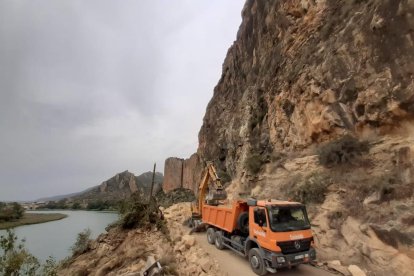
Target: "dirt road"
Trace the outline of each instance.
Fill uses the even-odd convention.
[[[216,249],[214,245],[210,245],[207,241],[205,233],[193,233],[199,245],[208,253],[216,259],[224,273],[226,273],[230,276],[255,276],[256,274],[252,272],[248,261],[242,257],[233,252],[229,250],[220,250]],[[278,276],[321,276],[330,276],[335,275],[320,269],[318,269],[309,265],[301,265],[296,269],[288,270],[290,269],[279,270],[277,273]]]

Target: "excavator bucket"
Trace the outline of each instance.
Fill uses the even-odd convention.
[[[217,190],[213,191],[209,191],[207,198],[207,200],[223,200],[227,199],[227,194],[225,190]]]

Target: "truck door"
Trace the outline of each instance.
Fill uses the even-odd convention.
[[[249,220],[250,222],[250,238],[253,239],[257,240],[257,241],[261,247],[271,250],[272,246],[269,239],[268,235],[270,232],[269,223],[266,210],[264,207],[256,207],[251,211],[254,213],[249,216],[254,218],[253,220]]]

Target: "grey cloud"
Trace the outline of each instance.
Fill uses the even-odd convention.
[[[162,171],[164,159],[169,156],[186,156],[195,151],[197,146],[197,136],[206,106],[221,72],[221,66],[227,50],[235,38],[244,1],[177,1],[53,0],[0,0],[0,200],[20,200],[78,191],[97,184],[118,172],[126,169],[138,173],[150,170],[153,162],[157,161],[158,169]]]

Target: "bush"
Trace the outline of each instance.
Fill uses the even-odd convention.
[[[77,256],[84,253],[90,249],[90,244],[91,240],[90,239],[91,231],[88,227],[88,229],[84,229],[82,232],[78,233],[77,239],[73,246],[70,248],[72,252],[72,256]]]
[[[39,261],[24,248],[24,239],[19,244],[17,241],[17,237],[13,231],[8,229],[5,236],[0,236],[0,275],[8,276],[21,275],[27,275],[32,276],[36,275],[49,276],[57,276],[57,267],[56,263],[54,259],[50,257],[46,261],[41,267]]]
[[[151,228],[152,225],[156,225],[156,226],[163,234],[168,234],[168,229],[162,213],[159,208],[158,204],[155,198],[152,196],[150,202],[143,201],[143,199],[137,194],[133,194],[130,199],[129,199],[123,203],[120,209],[120,213],[122,214],[121,224],[122,228],[126,229],[139,228]]]
[[[318,149],[319,161],[321,165],[328,166],[351,163],[352,160],[361,155],[369,151],[369,145],[366,141],[360,142],[357,138],[347,135],[339,139],[328,143],[323,145]]]
[[[15,202],[11,203],[7,203],[9,204],[4,203],[0,203],[0,221],[7,221],[14,220],[18,219],[22,217],[24,213],[24,208],[19,204]]]
[[[7,230],[6,236],[0,236],[0,252],[4,255],[0,255],[0,275],[35,275],[36,271],[40,266],[36,258],[32,255],[25,249],[23,244],[24,240],[19,244],[17,244],[17,236],[11,230]]]
[[[231,182],[232,178],[231,177],[228,173],[227,171],[219,170],[217,173],[220,179],[223,184],[230,182]]]
[[[325,194],[330,183],[327,177],[320,174],[314,173],[307,178],[303,181],[296,182],[291,184],[290,187],[287,187],[287,195],[296,201],[303,203],[322,203],[325,198]]]
[[[247,158],[246,161],[245,165],[248,171],[253,174],[257,174],[260,170],[264,162],[259,154],[253,154]]]

